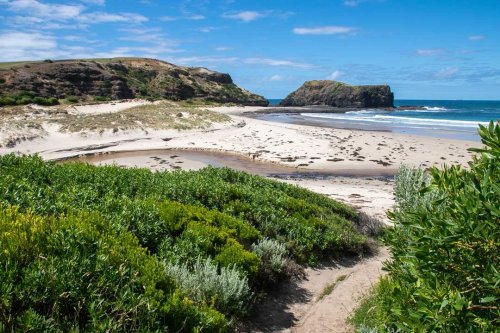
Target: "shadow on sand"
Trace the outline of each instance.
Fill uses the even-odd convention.
[[[310,290],[303,287],[304,282],[308,280],[309,275],[344,268],[350,268],[358,264],[362,261],[378,254],[376,250],[370,254],[363,257],[357,256],[348,256],[343,258],[331,259],[322,261],[318,266],[309,269],[309,273],[302,279],[295,279],[279,285],[270,290],[264,298],[254,306],[252,312],[249,317],[241,326],[236,329],[236,332],[273,332],[288,331],[297,325],[307,310],[308,306],[314,304],[316,295]]]

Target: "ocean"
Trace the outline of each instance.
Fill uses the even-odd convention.
[[[500,101],[470,101],[448,100],[395,100],[395,106],[422,106],[424,110],[406,110],[388,111],[377,109],[362,109],[358,111],[349,111],[345,113],[301,113],[300,116],[305,122],[313,125],[352,129],[387,131],[401,133],[422,135],[443,138],[450,138],[476,141],[480,139],[477,133],[478,124],[486,125],[491,120],[496,121],[500,119]],[[270,100],[270,105],[277,105],[282,100]],[[298,118],[292,115],[287,118]],[[281,121],[275,117],[274,121]],[[297,123],[297,119],[292,122]],[[290,122],[284,119],[285,122]]]

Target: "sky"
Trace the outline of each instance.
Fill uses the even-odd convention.
[[[308,80],[332,79],[352,84],[389,84],[398,99],[471,99],[500,100],[500,0],[267,0],[198,0],[161,1],[157,0],[76,0],[72,1],[40,0],[0,0],[0,62],[28,60],[114,57],[133,56],[154,58],[185,66],[203,67],[231,74],[236,84],[268,98],[282,98]]]

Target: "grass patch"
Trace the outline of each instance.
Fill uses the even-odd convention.
[[[15,106],[0,108],[0,129],[7,132],[12,132],[14,137],[21,138],[26,138],[45,135],[46,133],[43,129],[43,124],[48,123],[59,125],[60,131],[69,132],[97,132],[140,129],[146,131],[152,129],[156,130],[167,129],[185,130],[210,128],[215,123],[227,122],[231,120],[229,116],[215,112],[192,107],[183,107],[174,102],[162,101],[154,104],[142,105],[118,112],[101,114],[74,114],[67,111],[68,106],[63,106],[46,108]],[[0,144],[8,144],[5,142],[0,142]]]
[[[194,108],[181,107],[177,104],[163,101],[158,103],[143,105],[134,107],[118,112],[112,113],[79,115],[77,114],[69,114],[52,119],[51,122],[60,125],[62,131],[74,132],[89,131],[111,130],[116,128],[123,130],[138,128],[146,129],[175,129],[179,130],[200,129],[208,128],[214,123],[218,123],[230,121],[231,117],[216,112]]]
[[[327,296],[330,295],[338,284],[340,282],[344,281],[347,277],[347,275],[339,275],[341,276],[337,277],[335,281],[327,285],[322,291],[318,298],[318,301],[320,301]]]

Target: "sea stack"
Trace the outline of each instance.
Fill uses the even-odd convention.
[[[346,108],[364,108],[393,107],[394,100],[394,96],[388,85],[361,85],[357,86],[335,81],[327,80],[314,80],[305,82],[301,87],[287,96],[280,104],[280,106],[295,106],[318,105]]]

